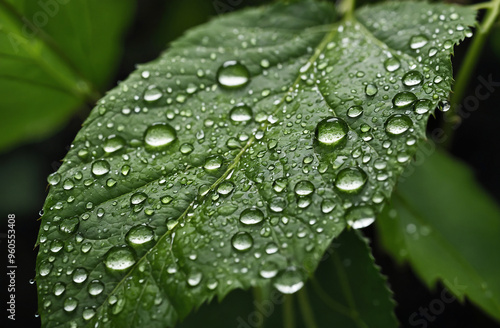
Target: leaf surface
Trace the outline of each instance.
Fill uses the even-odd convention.
[[[157,60],[142,67],[100,101],[77,136],[59,171],[48,179],[52,186],[46,202],[41,232],[37,280],[43,326],[55,327],[68,323],[108,326],[170,327],[206,301],[237,288],[272,285],[285,294],[296,292],[314,271],[326,248],[348,223],[357,228],[370,224],[389,196],[398,177],[424,137],[426,121],[435,106],[449,94],[451,75],[449,57],[453,47],[443,46],[446,41],[457,43],[465,37],[465,27],[474,23],[474,12],[461,7],[415,3],[387,4],[359,10],[355,16],[338,21],[331,4],[303,0],[292,4],[278,4],[231,14],[188,32]],[[390,36],[374,17],[399,18]],[[427,112],[412,109],[416,99],[426,99]],[[413,37],[427,34],[427,43],[420,41],[419,48],[411,49]],[[408,72],[421,83],[404,86]],[[63,284],[64,292],[56,296],[53,291]],[[418,31],[410,17],[421,20]],[[430,48],[440,49],[429,57]],[[401,92],[408,102],[402,105]],[[98,294],[89,293],[97,285]]]
[[[428,157],[423,166],[417,168],[414,173],[398,186],[398,191],[394,195],[391,206],[386,208],[377,223],[384,247],[401,262],[409,262],[424,282],[430,287],[434,287],[437,281],[441,280],[450,291],[462,300],[467,297],[493,317],[500,321],[500,260],[496,250],[500,249],[500,212],[497,205],[475,180],[469,168],[443,153],[437,152]]]
[[[79,107],[95,97],[95,93],[105,88],[117,65],[123,33],[135,5],[133,0],[119,1],[79,0],[63,1],[59,0],[33,1],[1,0],[0,5],[0,108],[4,116],[0,123],[2,138],[0,142],[0,151],[19,143],[45,136],[63,124]]]

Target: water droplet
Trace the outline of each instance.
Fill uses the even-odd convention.
[[[378,88],[375,84],[371,83],[370,83],[366,85],[365,89],[365,93],[366,95],[371,97],[375,96],[378,92]]]
[[[374,211],[371,207],[367,206],[362,206],[360,207],[352,208],[347,212],[346,217],[347,222],[352,228],[356,229],[360,229],[368,226],[372,224],[375,220],[375,215]]]
[[[347,124],[342,120],[338,118],[332,117],[323,120],[319,122],[316,128],[315,134],[316,138],[321,145],[328,146],[335,146],[342,142],[345,138],[349,130]]]
[[[72,297],[68,297],[64,302],[63,307],[66,312],[71,312],[75,310],[78,305],[78,301],[77,299]]]
[[[218,69],[217,74],[217,80],[220,85],[225,88],[230,89],[239,88],[245,86],[249,82],[250,78],[250,74],[247,68],[243,65],[237,61],[231,60],[232,61],[227,61]]]
[[[310,181],[302,180],[303,181],[299,181],[295,186],[295,194],[299,196],[305,196],[309,195],[314,192],[315,189],[313,184]]]
[[[185,155],[186,155],[192,152],[194,149],[193,145],[189,143],[185,143],[180,146],[180,152]]]
[[[53,267],[53,266],[50,262],[44,261],[39,265],[39,268],[38,268],[40,276],[45,276],[49,275]]]
[[[69,218],[65,219],[60,223],[59,228],[60,231],[68,234],[72,234],[76,232],[78,228],[79,224],[79,220],[78,217],[71,217],[73,218]]]
[[[97,176],[102,176],[107,174],[110,170],[110,164],[105,160],[98,160],[93,163],[92,166],[91,170],[94,175]]]
[[[397,94],[396,94],[393,99],[392,101],[395,107],[401,108],[410,105],[417,100],[417,98],[414,93],[408,92],[401,92]]]
[[[351,118],[356,118],[363,114],[363,107],[361,106],[357,106],[357,105],[349,108],[347,112],[347,116]]]
[[[55,186],[56,185],[60,182],[61,178],[60,174],[56,172],[55,172],[51,174],[50,174],[47,179],[47,182],[51,185]]]
[[[143,203],[148,197],[145,193],[142,192],[138,192],[138,193],[133,194],[130,199],[130,201],[131,205],[138,205]]]
[[[151,102],[149,103],[156,101],[162,97],[162,92],[155,86],[151,86],[144,92],[144,96],[143,97],[146,102]]]
[[[262,211],[259,209],[253,208],[255,209],[246,209],[240,213],[240,221],[242,224],[249,225],[253,225],[261,223],[264,219],[264,215]]]
[[[217,191],[218,193],[222,195],[226,195],[230,194],[233,190],[234,189],[234,185],[232,182],[228,181],[224,181],[218,186]]]
[[[176,140],[177,136],[176,132],[174,128],[167,124],[161,123],[157,123],[147,128],[147,129],[144,135],[144,140],[147,147],[151,149],[160,149],[166,147],[171,144]]]
[[[259,271],[260,276],[266,279],[268,279],[272,278],[276,276],[278,272],[278,267],[276,263],[272,262],[264,262],[261,266],[260,270]]]
[[[277,178],[273,183],[273,189],[278,193],[282,192],[286,187],[287,185],[287,179],[285,178]]]
[[[386,59],[384,63],[385,69],[389,72],[393,72],[399,69],[401,65],[400,66],[400,61],[396,58],[395,57],[391,57],[391,58]]]
[[[88,276],[88,273],[86,269],[82,268],[76,268],[73,273],[73,274],[72,278],[75,283],[79,284],[85,282]]]
[[[304,280],[305,278],[303,273],[294,267],[289,267],[278,275],[274,283],[274,287],[279,291],[284,294],[292,294],[296,292],[302,288],[304,284]]]
[[[92,280],[89,284],[87,288],[88,293],[93,296],[97,296],[97,295],[101,294],[104,289],[104,284],[98,280]]]
[[[194,287],[199,285],[203,277],[203,274],[200,272],[191,272],[187,277],[187,282],[189,286]]]
[[[242,252],[247,251],[253,246],[253,239],[249,233],[245,232],[238,232],[232,237],[231,242],[233,248],[237,250]]]
[[[64,293],[66,289],[65,284],[61,282],[56,282],[58,283],[55,283],[52,290],[54,295],[56,296],[60,296]]]
[[[416,35],[412,37],[410,41],[410,48],[413,49],[418,49],[423,47],[428,43],[428,39],[426,36],[422,35]]]
[[[438,109],[443,112],[446,112],[450,110],[451,106],[449,102],[445,101],[440,101],[438,104]]]
[[[82,313],[82,318],[87,321],[93,318],[96,313],[96,311],[92,308],[86,308],[88,309],[84,309]]]
[[[134,252],[130,247],[126,246],[115,246],[109,250],[104,261],[104,263],[108,269],[119,271],[128,269],[136,263]]]
[[[209,172],[213,172],[216,171],[221,168],[223,162],[221,157],[219,156],[211,156],[207,158],[204,165],[204,169]]]
[[[285,208],[287,204],[285,199],[280,197],[275,197],[270,201],[269,206],[270,210],[277,213],[282,212]]]
[[[337,176],[335,183],[336,188],[343,192],[352,193],[359,192],[365,184],[367,180],[367,175],[362,169],[353,167],[354,168],[347,168],[340,171]]]
[[[414,105],[414,109],[417,114],[424,114],[431,110],[432,106],[432,102],[431,101],[426,99],[421,99],[423,100],[418,100]]]
[[[413,123],[409,117],[405,115],[400,114],[396,114],[388,118],[385,124],[386,132],[392,135],[400,135],[406,132],[413,124]]]
[[[63,184],[63,189],[66,190],[70,190],[74,188],[74,182],[70,179],[66,179]]]
[[[132,246],[136,246],[145,244],[153,240],[154,238],[154,232],[152,228],[148,226],[144,225],[138,225],[136,226],[131,228],[125,237],[128,244]]]
[[[230,119],[234,122],[247,122],[251,120],[253,116],[252,111],[252,110],[249,106],[242,104],[239,105],[234,107],[233,107],[230,112]]]
[[[418,85],[422,83],[423,79],[423,75],[418,71],[410,71],[403,76],[402,81],[405,86],[410,87]]]
[[[113,153],[123,148],[125,144],[125,140],[121,137],[120,136],[112,135],[107,138],[103,146],[104,151],[107,153]]]

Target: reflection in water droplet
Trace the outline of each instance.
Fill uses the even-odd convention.
[[[295,194],[299,196],[305,196],[309,195],[314,192],[315,189],[313,184],[310,181],[302,180],[303,181],[299,181],[295,186]]]
[[[132,227],[127,234],[125,238],[127,242],[129,245],[134,246],[142,245],[151,241],[154,239],[154,232],[152,228],[148,226],[144,225],[137,225],[139,226]]]
[[[389,72],[393,72],[400,68],[400,62],[397,58],[393,57],[390,57],[392,58],[388,58],[384,63],[384,66],[387,71]]]
[[[105,160],[98,160],[93,163],[92,166],[91,170],[94,175],[97,176],[101,176],[107,174],[110,170],[110,164]]]
[[[237,250],[242,252],[247,251],[253,246],[253,239],[249,233],[245,232],[238,232],[232,237],[231,242],[232,246]]]
[[[410,48],[413,49],[417,49],[421,48],[427,44],[428,43],[428,39],[426,36],[422,35],[415,35],[417,36],[413,36],[410,40]]]
[[[420,72],[416,71],[410,71],[403,76],[402,80],[404,85],[408,87],[416,86],[417,85],[421,84],[423,80],[423,76]]]
[[[234,107],[233,107],[230,112],[230,119],[234,122],[247,122],[251,120],[253,116],[252,111],[252,110],[249,106],[242,104],[239,105]]]
[[[279,291],[284,294],[292,294],[296,292],[302,288],[304,284],[304,280],[305,278],[303,273],[298,269],[294,267],[290,267],[283,271],[280,272],[273,284],[275,288]]]
[[[365,184],[367,180],[367,175],[362,169],[353,167],[354,168],[348,168],[344,169],[339,172],[335,181],[335,185],[338,190],[348,193],[359,192]]]
[[[345,138],[349,130],[347,124],[342,120],[338,118],[332,117],[323,120],[319,122],[316,128],[315,134],[316,138],[321,145],[328,146],[335,146],[342,142]]]
[[[240,215],[240,221],[242,224],[249,225],[253,225],[261,223],[264,219],[264,215],[262,211],[258,209],[254,208],[255,209],[245,209]]]
[[[400,92],[394,96],[393,101],[392,101],[395,107],[401,108],[410,105],[417,100],[417,98],[414,93],[408,92]]]
[[[156,123],[146,129],[144,136],[144,141],[148,149],[160,149],[166,147],[171,144],[176,140],[177,136],[176,132],[174,128],[167,124],[161,123]]]
[[[56,185],[60,182],[61,178],[60,173],[59,175],[56,171],[48,176],[47,181],[50,185]]]
[[[451,106],[449,102],[445,101],[440,101],[438,104],[438,109],[443,112],[446,112],[450,110]]]
[[[119,271],[128,269],[136,263],[134,252],[130,247],[126,246],[115,246],[109,250],[104,261],[104,263],[108,269]]]
[[[230,89],[239,88],[245,86],[249,82],[250,78],[250,74],[247,68],[239,62],[231,60],[232,61],[227,61],[221,66],[217,72],[217,80],[220,85],[225,88]]]
[[[385,124],[386,131],[388,134],[395,135],[400,135],[404,133],[409,130],[409,129],[413,124],[411,120],[408,116],[400,114],[396,114],[388,118]]]
[[[372,224],[375,220],[375,215],[374,211],[371,207],[367,206],[358,207],[352,208],[347,212],[346,217],[347,222],[352,228],[356,229],[360,229],[368,226]]]

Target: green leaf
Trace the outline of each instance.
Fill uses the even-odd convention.
[[[105,88],[116,68],[121,46],[121,39],[134,7],[134,0],[125,0],[102,1],[96,0],[76,0],[68,1],[56,0],[28,1],[0,0],[0,106],[4,115],[0,123],[2,138],[0,142],[0,151],[17,144],[48,135],[63,124],[85,102],[94,99],[96,92]]]
[[[408,261],[426,284],[432,288],[439,279],[454,294],[462,300],[465,296],[493,317],[500,321],[500,264],[497,253],[500,248],[500,211],[494,200],[480,187],[467,167],[442,153],[436,152],[428,158],[423,166],[417,168],[413,174],[400,184],[392,200],[392,208],[386,208],[379,219],[377,225],[384,247],[401,262]]]
[[[358,229],[371,223],[389,196],[398,177],[424,137],[426,120],[439,100],[446,100],[450,85],[449,56],[453,48],[443,45],[447,39],[456,44],[466,33],[457,27],[473,24],[474,12],[462,7],[416,3],[388,4],[361,10],[353,17],[337,21],[333,6],[323,2],[301,1],[290,4],[277,3],[271,6],[231,14],[190,31],[157,60],[142,67],[100,101],[83,126],[58,172],[49,178],[51,189],[45,204],[39,240],[40,247],[37,279],[41,316],[44,327],[69,323],[108,326],[170,327],[200,305],[216,296],[222,298],[233,289],[272,285],[284,293],[294,293],[314,271],[325,250],[348,223]],[[429,111],[418,115],[410,106],[394,108],[413,95],[425,100]],[[371,17],[398,17],[399,23],[390,34]],[[421,71],[422,84],[406,86],[401,82],[406,73],[416,74]],[[408,51],[414,35],[428,34],[427,45]],[[100,283],[105,288],[97,295],[88,292]],[[426,54],[434,47],[441,49],[431,57]],[[63,285],[64,294],[53,295]],[[415,31],[415,20],[422,20]]]
[[[315,292],[310,294],[315,314],[320,327],[341,327],[345,328],[378,327],[399,327],[398,322],[394,315],[395,304],[385,278],[381,274],[379,268],[375,263],[367,239],[363,237],[359,231],[347,229],[334,241],[332,248],[328,250],[324,257],[325,263],[320,265],[316,275],[311,284]]]

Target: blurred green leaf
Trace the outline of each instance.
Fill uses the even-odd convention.
[[[0,0],[0,109],[3,115],[0,121],[0,152],[19,143],[46,136],[64,123],[83,103],[95,100],[99,91],[105,89],[119,62],[123,33],[129,21],[135,4],[134,0],[114,0],[110,1],[90,0],[48,0],[36,1]]]
[[[377,221],[377,226],[384,248],[401,262],[409,262],[420,277],[428,286],[432,287],[440,279],[448,289],[461,299],[465,296],[496,319],[500,321],[500,257],[498,253],[500,246],[500,211],[494,200],[478,185],[469,169],[463,164],[440,152],[436,152],[404,182],[398,185],[398,189],[392,200],[392,207],[387,207]]]
[[[394,312],[395,303],[392,298],[392,293],[388,287],[385,277],[381,275],[379,267],[375,264],[368,241],[358,230],[346,229],[333,243],[331,248],[325,254],[325,263],[321,264],[312,282],[306,286],[310,287],[309,297],[312,301],[315,316],[319,327],[365,328],[372,327],[382,327],[386,328],[399,327]]]

